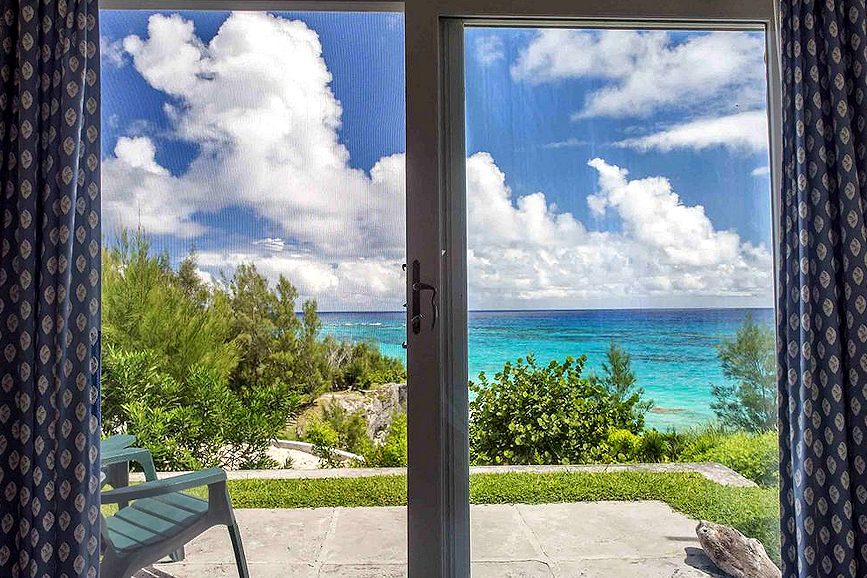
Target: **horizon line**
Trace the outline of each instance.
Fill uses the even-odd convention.
[[[574,312],[597,311],[706,311],[733,310],[776,310],[775,306],[732,306],[730,307],[650,307],[646,308],[638,307],[604,308],[546,308],[524,309],[468,309],[468,313],[495,313],[499,312],[506,313],[531,312]],[[317,311],[318,314],[376,313],[404,313],[406,310],[327,310]]]

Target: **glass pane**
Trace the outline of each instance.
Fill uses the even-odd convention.
[[[474,465],[586,464],[590,471],[619,470],[600,474],[554,472],[473,478],[475,501],[519,504],[473,509],[473,558],[478,569],[510,564],[535,576],[555,567],[568,576],[666,576],[709,564],[695,537],[695,519],[706,519],[735,527],[762,542],[773,557],[779,558],[776,500],[777,466],[773,276],[764,32],[757,31],[468,28],[465,36],[471,458]],[[713,462],[729,468],[729,478],[714,477],[692,462]],[[510,539],[492,539],[494,526]]]
[[[405,250],[404,153],[405,149],[404,32],[403,15],[370,13],[204,12],[103,11],[101,24],[103,117],[103,212],[105,239],[103,291],[103,434],[129,433],[152,452],[159,471],[184,471],[218,465],[230,471],[230,488],[250,564],[269,575],[304,575],[313,566],[341,575],[403,568],[406,560],[406,476],[346,478],[348,468],[406,466],[406,405],[402,263]],[[187,549],[186,562],[206,575],[234,572],[231,549],[222,532]],[[170,574],[179,568],[160,564]]]

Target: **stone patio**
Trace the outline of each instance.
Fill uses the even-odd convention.
[[[694,530],[697,523],[660,502],[600,502],[534,505],[493,505],[473,506],[471,512],[473,576],[477,578],[533,577],[678,578],[721,577],[699,547]],[[313,577],[378,578],[406,576],[406,512],[405,508],[379,508],[263,509],[236,511],[242,532],[252,578],[309,578]],[[189,545],[185,562],[159,564],[136,577],[179,578],[237,576],[226,528],[215,527]]]

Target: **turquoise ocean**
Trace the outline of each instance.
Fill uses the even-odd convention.
[[[638,382],[656,406],[647,419],[648,427],[684,429],[702,424],[713,418],[711,384],[725,382],[716,354],[716,348],[721,339],[733,336],[741,322],[750,313],[757,322],[772,326],[774,309],[622,309],[617,310],[521,311],[470,311],[469,316],[469,374],[472,381],[482,370],[491,374],[501,369],[505,362],[533,353],[539,362],[545,363],[553,359],[561,360],[568,356],[587,355],[586,372],[599,370],[610,340],[618,341],[631,355]],[[327,312],[321,314],[324,333],[346,340],[377,342],[384,353],[405,359],[405,352],[401,347],[405,331],[404,312]]]

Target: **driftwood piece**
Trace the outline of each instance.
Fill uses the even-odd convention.
[[[696,528],[696,533],[701,546],[714,564],[720,569],[734,578],[781,578],[781,572],[767,554],[761,543],[757,540],[745,536],[734,528],[706,521],[701,521]]]

